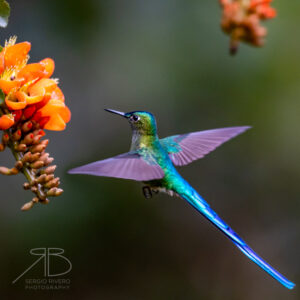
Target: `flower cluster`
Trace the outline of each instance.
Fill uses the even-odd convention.
[[[31,43],[25,42],[16,44],[16,38],[14,37],[9,39],[0,53],[0,128],[3,132],[2,140],[0,143],[0,151],[3,151],[6,147],[10,148],[17,162],[13,168],[0,167],[0,174],[9,175],[13,175],[22,172],[28,180],[24,185],[24,189],[30,189],[35,193],[35,197],[21,208],[28,211],[36,202],[48,203],[49,201],[47,197],[60,195],[63,191],[59,187],[59,178],[55,178],[54,173],[56,166],[50,166],[53,160],[45,150],[49,141],[40,139],[45,135],[44,129],[59,131],[65,129],[66,123],[70,121],[71,114],[65,103],[64,95],[58,86],[58,80],[50,78],[54,70],[54,61],[48,57],[37,63],[26,64],[29,58],[28,53],[31,47]]]
[[[224,31],[225,32],[230,35],[231,41],[230,50],[233,55],[237,50],[239,41],[244,41],[249,43],[254,46],[262,46],[264,42],[264,37],[266,36],[267,32],[266,28],[261,25],[260,21],[276,17],[276,10],[270,6],[271,0],[219,0],[220,3],[223,10],[222,17],[221,26]]]
[[[61,130],[65,129],[66,124],[70,119],[70,112],[64,102],[64,96],[58,85],[57,79],[50,79],[54,70],[54,61],[48,57],[38,63],[26,64],[29,58],[28,53],[31,47],[30,43],[26,42],[15,44],[17,38],[13,37],[5,45],[0,54],[0,88],[3,92],[5,96],[5,104],[8,112],[1,116],[0,121],[0,129],[5,130],[17,124],[23,116],[27,119],[31,119],[39,124],[41,128],[52,130]]]

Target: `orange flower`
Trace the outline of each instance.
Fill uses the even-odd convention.
[[[22,206],[21,210],[28,210],[34,205],[39,202],[46,204],[50,202],[49,197],[55,197],[61,195],[63,191],[59,186],[61,180],[53,175],[57,166],[51,165],[53,158],[45,151],[49,141],[40,139],[46,134],[43,129],[54,130],[64,130],[71,117],[70,111],[65,104],[65,99],[62,91],[58,86],[58,80],[51,78],[54,71],[55,65],[54,61],[50,58],[46,58],[36,63],[26,64],[29,58],[28,53],[31,47],[30,43],[26,42],[15,44],[17,38],[11,38],[0,52],[0,130],[5,131],[0,142],[0,152],[6,148],[10,148],[14,155],[16,162],[13,168],[0,167],[0,174],[9,175],[14,175],[22,172],[25,176],[28,182],[25,182],[24,188],[29,189],[35,194],[31,201]]]
[[[17,38],[13,37],[6,43],[4,48],[0,53],[0,88],[3,92],[5,96],[5,108],[9,111],[20,111],[23,116],[27,119],[30,111],[30,118],[39,124],[41,128],[52,130],[61,130],[65,129],[66,125],[70,120],[71,114],[65,103],[64,95],[58,86],[58,80],[50,78],[54,72],[55,64],[51,58],[46,58],[37,63],[26,64],[29,58],[28,53],[31,47],[31,43],[25,42],[15,44]],[[13,113],[9,121],[5,114],[0,118],[0,129],[4,130],[16,125],[23,118],[16,120]]]
[[[254,46],[262,46],[264,43],[264,39],[267,33],[267,29],[260,24],[261,20],[270,19],[276,17],[276,10],[270,6],[272,0],[219,0],[223,10],[222,17],[221,26],[224,31],[231,36],[231,53],[234,54],[237,50],[239,41],[244,41]]]

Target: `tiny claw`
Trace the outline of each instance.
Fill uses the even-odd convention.
[[[147,199],[153,198],[152,197],[152,192],[150,187],[146,186],[144,186],[142,190],[143,192],[144,197]]]

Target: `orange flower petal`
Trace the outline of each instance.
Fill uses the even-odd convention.
[[[71,117],[71,112],[70,110],[66,105],[63,110],[62,108],[59,113],[62,118],[66,124],[67,123],[70,121]]]
[[[40,110],[42,114],[42,116],[49,116],[54,113],[58,113],[59,111],[65,107],[65,104],[59,100],[57,99],[50,99],[48,103],[43,107]]]
[[[2,89],[5,94],[8,94],[11,90],[12,89],[16,87],[19,87],[21,84],[22,83],[18,80],[14,80],[12,81],[8,80],[0,79],[0,89]]]
[[[0,130],[4,130],[8,129],[12,126],[14,125],[14,119],[12,115],[4,115],[0,117]]]
[[[43,100],[43,96],[26,96],[26,103],[29,105],[38,103],[42,101]]]
[[[53,114],[50,118],[50,120],[45,124],[44,129],[45,129],[56,131],[60,131],[65,129],[66,125],[64,121],[60,115],[58,114]]]
[[[25,92],[19,91],[15,93],[16,98],[21,102],[26,102],[27,105],[34,104],[42,101],[44,96],[42,95],[32,96],[28,96]]]
[[[59,114],[64,121],[65,123],[69,122],[71,117],[71,113],[68,107],[62,102],[58,99],[50,99],[48,103],[43,107],[39,111],[43,117],[45,116],[49,116],[51,117],[52,115]]]
[[[17,75],[17,78],[21,78],[25,80],[26,82],[31,81],[37,78],[41,78],[46,76],[47,74],[44,66],[38,63],[33,63],[27,65],[20,70]]]
[[[57,85],[57,84],[53,79],[43,78],[39,80],[39,81],[29,88],[29,94],[33,96],[36,95],[43,95],[47,92],[51,92],[50,93],[54,90]]]
[[[5,102],[9,109],[12,110],[17,110],[24,109],[27,105],[26,101],[19,102],[8,99],[8,97],[6,97]]]
[[[59,87],[57,85],[53,91],[52,90],[51,97],[53,99],[58,99],[62,101],[63,103],[65,100],[65,98],[63,93]]]
[[[37,109],[38,110],[46,105],[51,98],[51,96],[48,92],[44,97],[43,100],[35,105]]]
[[[42,60],[41,59],[40,63],[45,69],[46,75],[45,77],[47,78],[51,77],[54,71],[55,65],[54,61],[50,58],[46,58]]]
[[[31,48],[31,44],[28,42],[22,42],[8,47],[4,49],[5,51],[4,60],[5,58],[5,66],[7,67],[11,67],[25,60],[27,56],[27,55]]]

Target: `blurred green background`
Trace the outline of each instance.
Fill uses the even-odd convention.
[[[269,30],[265,47],[259,50],[242,44],[236,57],[228,56],[228,37],[221,32],[219,25],[221,12],[217,1],[154,0],[150,1],[36,0],[10,1],[12,11],[8,28],[0,30],[1,43],[11,35],[17,35],[19,40],[32,42],[31,63],[50,56],[57,62],[54,77],[60,78],[60,84],[72,113],[72,119],[64,132],[48,132],[50,153],[59,167],[56,174],[61,177],[65,193],[47,206],[38,205],[28,212],[21,212],[19,208],[33,196],[22,189],[23,176],[1,177],[0,246],[0,299],[182,299],[229,300],[276,299],[294,300],[300,298],[299,287],[292,291],[287,290],[252,263],[227,239],[181,199],[161,194],[149,200],[143,198],[140,183],[115,179],[68,175],[67,170],[73,167],[128,151],[130,143],[130,129],[124,120],[102,111],[107,108],[126,111],[137,110],[150,110],[157,118],[160,136],[228,126],[250,125],[254,128],[231,141],[206,157],[180,170],[182,174],[226,221],[266,260],[294,282],[299,283],[300,277],[299,243],[300,223],[299,187],[300,175],[300,141],[299,137],[300,93],[300,70],[299,1],[273,1],[279,16],[266,24]],[[31,270],[13,286],[11,282],[37,259],[29,254],[29,250],[38,247],[62,247],[73,265],[72,271],[63,277],[71,280],[70,289],[55,291],[34,291],[24,289],[25,278],[43,278],[41,264]],[[12,155],[7,151],[0,155],[0,165],[13,165]]]

